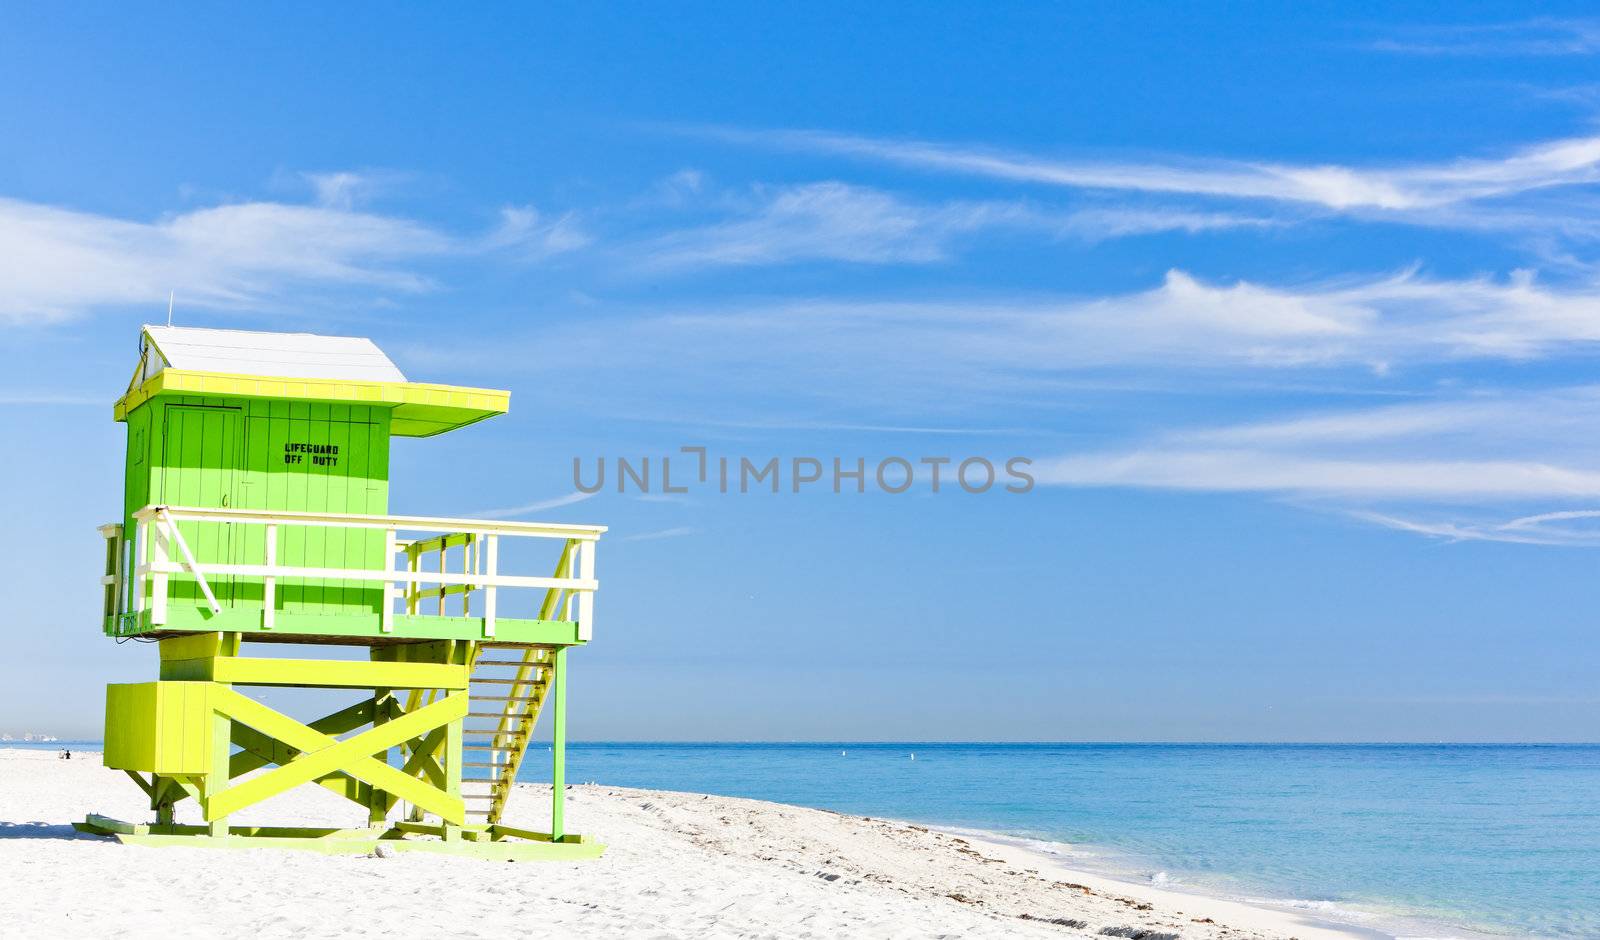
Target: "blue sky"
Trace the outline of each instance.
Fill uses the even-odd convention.
[[[513,414],[451,436],[396,444],[395,511],[605,523],[597,638],[576,660],[574,735],[637,739],[1595,740],[1600,716],[1593,680],[1600,529],[1600,223],[1600,22],[1575,5],[1314,5],[808,6],[636,5],[474,11],[356,6],[255,9],[9,8],[0,20],[0,337],[8,365],[0,392],[12,534],[0,552],[11,578],[0,729],[97,733],[101,683],[153,675],[153,652],[115,647],[95,627],[96,526],[118,512],[122,431],[109,412],[131,369],[139,323],[160,321],[172,290],[178,324],[371,335],[416,379],[512,388]],[[691,445],[750,458],[1029,457],[1038,485],[1031,493],[718,494],[573,496],[572,458],[660,456]]]

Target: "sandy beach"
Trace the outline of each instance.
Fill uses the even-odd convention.
[[[583,863],[495,863],[425,854],[331,857],[306,852],[140,848],[78,834],[69,825],[89,811],[142,822],[148,816],[137,788],[120,773],[102,768],[97,753],[79,752],[66,762],[51,751],[0,750],[0,876],[10,888],[8,936],[421,936],[504,936],[509,932],[538,931],[564,937],[1028,937],[1345,938],[1355,935],[1282,911],[1119,882],[1061,867],[1050,856],[1019,846],[902,823],[735,798],[585,785],[571,786],[567,813],[574,829],[595,835],[610,847],[602,860]],[[239,822],[360,824],[361,809],[317,788],[301,788],[239,815]],[[522,784],[510,804],[510,823],[537,827],[547,806],[548,788]]]

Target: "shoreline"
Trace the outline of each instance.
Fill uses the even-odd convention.
[[[91,811],[138,820],[148,815],[138,790],[121,773],[103,768],[98,751],[75,751],[72,762],[55,760],[52,748],[0,748],[0,870],[13,869],[12,888],[28,896],[28,881],[102,887],[112,895],[92,902],[139,911],[142,896],[169,890],[160,880],[166,865],[138,863],[157,884],[118,883],[131,854],[174,862],[173,879],[204,869],[226,879],[281,871],[283,890],[316,892],[350,881],[369,883],[375,865],[405,874],[396,889],[416,879],[423,894],[397,903],[424,907],[395,923],[400,927],[425,914],[427,894],[457,907],[490,890],[533,905],[559,905],[587,894],[592,913],[562,924],[569,936],[645,932],[675,936],[731,931],[753,936],[829,935],[1117,936],[1147,938],[1344,940],[1412,936],[1345,922],[1259,900],[1241,900],[1125,880],[1076,866],[1043,843],[997,832],[962,830],[735,797],[583,784],[568,787],[568,823],[610,845],[605,856],[594,862],[488,866],[473,860],[320,856],[277,849],[223,853],[200,848],[145,849],[72,834],[67,824]],[[358,808],[319,788],[304,788],[239,814],[238,822],[329,823],[347,821]],[[508,816],[536,829],[548,806],[549,786],[519,782]],[[39,933],[85,925],[80,921],[54,921],[42,910]],[[300,926],[322,923],[358,912],[325,910]],[[224,933],[241,924],[222,919],[210,925]],[[447,918],[435,925],[444,931],[461,926]],[[210,917],[196,901],[192,916]]]
[[[1355,937],[1371,940],[1397,940],[1398,935],[1377,928],[1351,924],[1262,900],[1247,901],[1129,880],[1065,864],[1046,850],[1018,844],[1003,833],[988,833],[973,837],[1001,857],[1018,864],[1041,860],[1061,875],[1102,893],[1123,893],[1154,905],[1159,905],[1228,924],[1249,923],[1257,928],[1291,935],[1301,940],[1345,940]]]
[[[1460,933],[1459,928],[1419,921],[1409,922],[1423,932],[1390,930],[1403,918],[1388,919],[1331,903],[1332,912],[1308,911],[1298,907],[1295,899],[1262,897],[1240,898],[1189,885],[1164,885],[1138,880],[1130,874],[1081,867],[1047,847],[1064,844],[988,830],[948,829],[941,830],[984,844],[988,849],[1014,863],[1043,862],[1058,874],[1103,892],[1128,894],[1154,904],[1183,908],[1228,924],[1258,917],[1264,912],[1282,920],[1277,929],[1293,929],[1298,940],[1327,940],[1356,937],[1372,940],[1401,940],[1424,937],[1434,940],[1476,940],[1497,935],[1475,932]],[[1383,924],[1357,922],[1365,916]]]
[[[1125,868],[1084,866],[1080,857],[1065,857],[1055,848],[1078,850],[1077,844],[995,831],[927,823],[933,828],[983,844],[1013,860],[1041,860],[1059,873],[1102,890],[1115,890],[1169,905],[1214,906],[1216,919],[1227,919],[1237,909],[1274,911],[1302,925],[1301,940],[1314,936],[1314,929],[1339,937],[1365,937],[1374,940],[1505,940],[1516,935],[1430,919],[1428,915],[1364,908],[1356,902],[1316,902],[1305,898],[1273,897],[1263,888],[1261,894],[1235,895],[1213,886],[1198,886],[1192,882],[1152,882]]]

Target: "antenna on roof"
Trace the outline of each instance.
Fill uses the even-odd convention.
[[[167,322],[168,327],[172,327],[173,309],[173,304],[175,295],[175,291],[169,291],[169,304]]]

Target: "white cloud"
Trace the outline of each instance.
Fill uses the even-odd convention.
[[[299,176],[312,187],[317,204],[330,209],[351,210],[358,204],[366,201],[378,192],[409,178],[406,174],[387,171],[333,171],[329,172],[305,172]]]
[[[1518,22],[1483,24],[1445,25],[1434,24],[1397,30],[1387,37],[1369,43],[1367,47],[1376,51],[1415,55],[1546,56],[1592,55],[1600,52],[1600,22],[1590,19],[1538,17]]]
[[[1115,447],[1033,461],[1032,474],[1042,486],[1127,488],[1259,495],[1289,499],[1307,507],[1333,511],[1368,524],[1447,541],[1482,541],[1561,546],[1600,546],[1600,509],[1587,508],[1600,500],[1600,385],[1305,415],[1259,423],[1171,431]],[[1507,519],[1504,506],[1544,508]]]
[[[1287,220],[1260,216],[1221,212],[1201,212],[1179,209],[1144,209],[1129,207],[1077,210],[1064,217],[1060,227],[1063,232],[1091,241],[1170,232],[1193,234],[1240,228],[1273,228],[1287,225]]]
[[[16,392],[0,390],[0,406],[14,406],[23,407],[59,405],[63,406],[103,408],[106,400],[102,397],[63,392],[57,393],[39,392]]]
[[[488,236],[458,237],[404,218],[349,209],[366,180],[356,174],[314,174],[322,205],[298,205],[274,202],[233,203],[172,214],[148,223],[0,197],[0,323],[49,322],[113,304],[164,307],[170,290],[182,305],[218,309],[256,305],[283,297],[298,287],[340,285],[405,292],[428,290],[433,282],[412,268],[429,259],[515,249],[530,257],[570,249],[583,241],[567,218],[541,225],[532,209],[508,210],[500,227]]]
[[[580,226],[574,213],[568,212],[548,221],[533,206],[508,206],[501,209],[499,225],[482,240],[483,248],[510,251],[529,261],[573,251],[589,246],[593,240]]]
[[[471,514],[474,518],[493,519],[507,519],[576,504],[592,498],[598,493],[576,491],[566,495],[519,506],[480,511]]]
[[[650,541],[688,536],[698,533],[698,529],[691,526],[681,526],[662,530],[623,536],[620,537],[620,541],[630,542],[643,541]]]
[[[641,247],[647,267],[662,268],[732,265],[753,265],[819,260],[865,263],[921,263],[945,260],[950,237],[997,225],[1022,223],[1028,216],[1027,209],[1014,205],[987,203],[954,203],[936,206],[913,205],[881,191],[834,182],[824,182],[786,187],[765,187],[755,191],[757,205],[742,218],[665,235]]]
[[[1516,518],[1509,521],[1437,521],[1403,518],[1390,514],[1367,511],[1350,512],[1351,517],[1384,527],[1452,542],[1483,541],[1519,544],[1583,547],[1600,547],[1600,510],[1577,510],[1546,513]]]
[[[1575,501],[1600,501],[1600,386],[1587,386],[1528,393],[1488,396],[1298,416],[1286,420],[1174,431],[1119,447],[1034,461],[1033,474],[1041,485],[1138,488],[1283,496],[1342,510],[1357,520],[1442,539],[1578,545],[1600,544],[1600,510],[1567,508]],[[1483,506],[1567,505],[1505,521],[1485,518]]]
[[[958,240],[982,232],[1025,231],[1092,241],[1168,232],[1197,233],[1232,228],[1262,228],[1283,223],[1258,216],[1168,208],[1110,207],[1061,211],[1018,201],[972,201],[916,202],[881,190],[833,180],[786,186],[758,186],[747,192],[711,195],[705,200],[728,215],[727,220],[674,231],[626,248],[646,270],[664,270],[707,267],[775,265],[811,261],[829,261],[862,264],[926,264],[950,260]],[[673,186],[679,207],[691,192],[698,195],[704,181],[694,175],[692,191],[679,183]]]
[[[1172,374],[1214,371],[1360,368],[1380,372],[1416,364],[1489,359],[1517,361],[1595,351],[1600,335],[1600,290],[1544,287],[1529,278],[1438,280],[1411,272],[1359,281],[1284,288],[1243,282],[1216,285],[1175,270],[1150,290],[1092,299],[1049,297],[907,301],[819,301],[725,304],[719,309],[624,318],[594,318],[547,340],[617,369],[715,374],[725,383],[749,381],[768,391],[786,383],[860,394],[865,383],[924,395],[934,386],[947,396],[957,387],[1048,390],[1054,382],[1082,371],[1160,367]]]
[[[1600,498],[1600,467],[1577,467],[1545,462],[1469,459],[1327,457],[1259,450],[1208,450],[1159,447],[1035,461],[1035,476],[1040,484],[1125,487],[1218,492],[1258,492],[1311,497],[1476,501],[1539,498]]]
[[[883,139],[819,131],[747,131],[720,129],[708,132],[725,140],[819,152],[889,163],[918,169],[1081,189],[1117,190],[1309,204],[1335,210],[1425,210],[1539,189],[1600,181],[1600,135],[1540,143],[1497,159],[1460,159],[1439,163],[1369,167],[1229,161],[1100,161],[1061,159],[983,148],[919,141]]]
[[[0,319],[16,322],[60,319],[96,306],[115,304],[164,304],[169,291],[177,291],[184,303],[212,307],[242,306],[275,295],[290,284],[315,282],[355,284],[404,291],[425,289],[426,279],[393,264],[450,250],[449,238],[410,221],[349,211],[274,203],[243,203],[196,210],[146,224],[7,199],[0,201]]]

